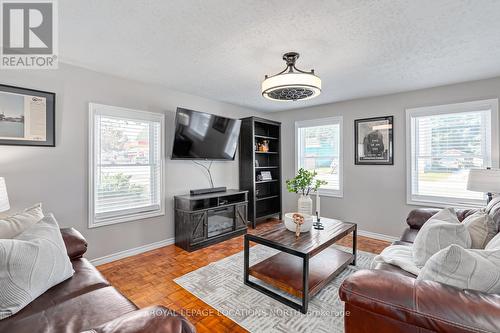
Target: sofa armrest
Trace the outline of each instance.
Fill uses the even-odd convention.
[[[417,209],[411,210],[407,217],[406,221],[410,228],[415,229],[420,229],[428,219],[438,212],[439,212],[439,209],[435,208],[419,208]]]
[[[432,281],[418,281],[414,278],[398,274],[376,270],[361,270],[348,277],[340,287],[340,298],[347,303],[383,317],[412,325],[435,332],[497,332],[500,325],[500,295],[459,289]]]
[[[411,211],[408,215],[406,221],[411,229],[420,229],[424,224],[428,220],[435,214],[441,210],[437,208],[419,208]],[[463,221],[466,217],[472,214],[478,210],[476,209],[456,209],[456,214],[459,221]]]
[[[80,232],[73,228],[61,228],[60,230],[66,247],[68,256],[71,260],[81,258],[87,250],[87,242]]]
[[[172,333],[192,333],[196,332],[194,326],[186,319],[173,311],[161,306],[152,306],[128,313],[97,327],[84,332],[85,333]]]

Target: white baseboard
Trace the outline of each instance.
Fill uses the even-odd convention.
[[[97,266],[108,263],[131,256],[139,254],[169,245],[175,244],[175,238],[170,238],[164,240],[134,248],[121,251],[108,255],[90,260],[91,263],[95,266]],[[383,234],[375,233],[363,230],[358,230],[358,235],[372,238],[385,241],[392,242],[399,240],[398,238],[391,236]]]
[[[376,233],[363,230],[358,230],[358,235],[376,239],[390,242],[392,243],[393,242],[399,240],[399,238],[383,234]]]
[[[96,266],[104,264],[124,258],[135,255],[139,254],[169,245],[175,244],[175,238],[170,238],[164,240],[134,248],[121,251],[108,255],[90,260],[93,265]]]

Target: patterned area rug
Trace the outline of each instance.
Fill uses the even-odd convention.
[[[375,255],[367,252],[358,251],[356,267],[349,266],[309,301],[309,309],[307,314],[303,314],[243,284],[243,251],[182,276],[174,280],[178,284],[200,299],[214,308],[221,314],[225,315],[244,328],[253,333],[263,332],[280,333],[310,332],[321,333],[343,333],[343,302],[339,299],[338,290],[343,280],[359,269],[369,268],[371,261]],[[256,245],[250,249],[250,266],[261,261],[278,252],[262,245]],[[347,251],[352,250],[338,246],[340,248]]]

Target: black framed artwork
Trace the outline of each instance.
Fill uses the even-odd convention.
[[[394,165],[393,140],[393,116],[383,116],[385,117],[380,117],[361,119],[357,119],[354,124],[355,128],[355,165]]]
[[[39,146],[55,147],[55,93],[5,85],[0,85],[0,145]]]

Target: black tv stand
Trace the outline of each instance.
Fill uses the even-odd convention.
[[[226,192],[227,188],[225,187],[214,187],[210,188],[198,189],[190,190],[190,195],[193,196],[206,194],[222,192]]]
[[[193,251],[206,246],[220,242],[247,232],[247,215],[248,191],[232,190],[221,192],[196,195],[183,195],[174,197],[175,203],[175,244],[187,251]]]

